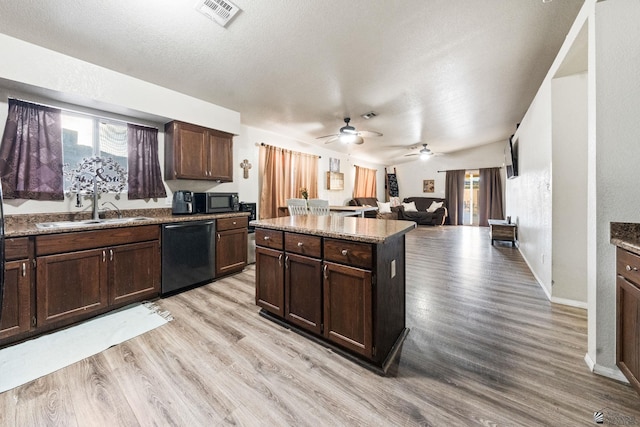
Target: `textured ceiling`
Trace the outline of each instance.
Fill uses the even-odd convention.
[[[242,10],[225,29],[195,10],[195,0],[64,0],[1,0],[0,5],[0,32],[238,111],[244,124],[278,133],[388,165],[408,154],[408,147],[427,142],[434,152],[448,152],[507,139],[523,116],[545,76],[581,6],[582,0],[427,0],[302,0],[234,1]],[[326,145],[315,137],[336,133],[348,115],[357,129],[381,131],[385,136],[367,139],[360,146]],[[379,116],[367,121],[359,116],[373,109]]]

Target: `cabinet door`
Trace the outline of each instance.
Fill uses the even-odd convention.
[[[262,247],[256,247],[256,270],[255,274],[256,284],[256,305],[257,305],[278,316],[284,317],[284,252]]]
[[[623,373],[627,378],[639,394],[640,392],[640,289],[620,276],[617,279],[617,363]]]
[[[372,358],[372,276],[370,271],[327,262],[323,266],[324,274],[324,337],[346,348],[369,358]]]
[[[92,313],[106,308],[108,304],[107,281],[106,249],[90,250],[38,257],[36,270],[37,276],[36,284],[37,296],[37,323],[39,327],[60,322],[69,323],[89,317]]]
[[[180,124],[177,129],[175,145],[176,154],[175,163],[175,170],[176,178],[189,179],[204,179],[208,178],[208,165],[209,143],[207,139],[206,129],[186,124]]]
[[[211,131],[209,131],[209,168],[208,179],[217,180],[225,182],[233,182],[233,170],[232,166],[233,162],[233,154],[232,139],[231,135],[221,134]]]
[[[114,247],[109,249],[109,266],[108,270],[109,284],[109,305],[121,305],[157,296],[160,289],[160,276],[159,245],[157,241],[151,241]]]
[[[31,270],[29,260],[6,262],[5,267],[5,281],[3,306],[0,324],[0,339],[6,338],[30,330],[31,318],[31,286],[30,282]]]
[[[322,260],[288,253],[285,258],[285,318],[292,323],[317,334],[321,334],[322,308]]]
[[[216,232],[216,277],[221,276],[242,270],[247,264],[247,238],[248,230],[245,228],[235,229]]]

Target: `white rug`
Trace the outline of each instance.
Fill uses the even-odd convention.
[[[173,319],[168,312],[158,312],[157,307],[151,303],[144,303],[125,307],[60,331],[49,334],[0,350],[0,393],[36,379],[79,361],[162,325]]]

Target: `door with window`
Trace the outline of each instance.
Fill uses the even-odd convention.
[[[479,209],[478,205],[479,199],[479,170],[468,170],[465,175],[464,190],[464,196],[463,201],[464,205],[463,210],[463,225],[470,225],[479,226]]]

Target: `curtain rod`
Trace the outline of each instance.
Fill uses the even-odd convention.
[[[151,126],[147,124],[143,124],[109,117],[102,116],[97,114],[84,112],[61,107],[28,100],[25,100],[13,97],[9,97],[8,99],[37,105],[50,108],[58,109],[67,113],[83,115],[97,118],[101,118],[116,121],[122,122],[138,126],[157,129],[160,130],[155,126]],[[124,116],[123,114],[106,112],[104,113],[115,114],[120,116]],[[95,110],[91,108],[87,107],[93,110]]]
[[[443,170],[438,170],[437,173],[447,172],[451,171],[460,170],[474,170],[485,169],[489,169],[487,168],[464,168],[466,169],[461,169]],[[504,167],[502,166],[497,166],[492,168],[496,168],[500,169]],[[491,168],[493,167],[488,167]]]
[[[271,146],[281,150],[287,150],[285,151],[295,152],[295,151],[271,145],[270,145],[263,142],[259,144],[262,146]],[[321,158],[322,158],[321,156],[317,156],[313,154],[301,153],[300,151],[300,154],[308,155],[310,156],[314,156],[320,159]]]

